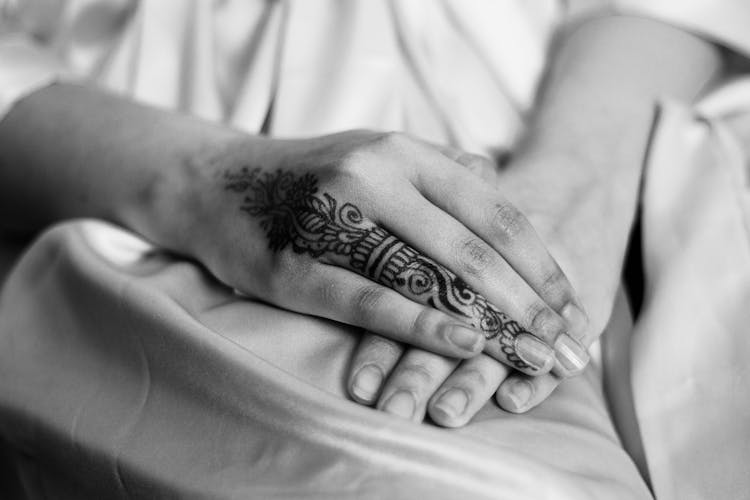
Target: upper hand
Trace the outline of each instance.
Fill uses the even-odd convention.
[[[222,280],[246,294],[285,308],[358,326],[399,341],[453,358],[470,358],[483,350],[487,355],[525,373],[536,375],[552,370],[565,375],[550,346],[567,338],[568,325],[557,312],[563,308],[579,310],[571,285],[523,215],[495,187],[483,182],[440,150],[404,135],[357,131],[304,140],[279,140],[261,139],[235,144],[193,169],[189,195],[184,196],[198,225],[188,250]]]
[[[385,411],[416,420],[421,420],[427,411],[437,424],[453,427],[463,425],[495,394],[501,406],[509,411],[520,412],[526,411],[545,399],[562,379],[583,369],[585,361],[577,365],[575,359],[557,354],[565,369],[537,377],[529,377],[518,373],[483,354],[461,362],[416,348],[406,346],[377,335],[367,334],[362,339],[350,368],[348,385],[351,395],[358,401],[366,404],[373,403]],[[464,166],[470,172],[491,185],[512,187],[514,195],[523,195],[531,191],[542,199],[554,198],[551,193],[545,193],[542,184],[522,175],[517,178],[503,177],[491,161],[480,156],[462,153],[450,148],[440,148],[445,154]],[[569,335],[583,341],[587,347],[593,339],[587,318],[578,309],[541,289],[540,294],[551,308],[567,320]],[[535,221],[543,227],[548,241],[559,239],[551,229],[561,229],[573,221],[558,220],[566,214],[565,210],[548,210],[521,196],[526,202],[523,208],[533,210]],[[580,360],[588,360],[580,343],[558,342],[555,346],[558,351],[569,352],[574,349]],[[572,239],[581,233],[565,231],[565,235]],[[562,242],[557,241],[556,250],[560,252]]]

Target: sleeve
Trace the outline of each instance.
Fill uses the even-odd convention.
[[[42,12],[37,10],[25,11],[18,0],[0,0],[0,121],[8,113],[14,103],[32,92],[50,84],[68,74],[65,64],[55,53],[54,49],[45,43],[44,31],[50,26],[50,12]]]
[[[750,1],[745,0],[616,0],[616,6],[621,13],[645,16],[659,20],[682,28],[722,44],[746,56],[750,56]]]

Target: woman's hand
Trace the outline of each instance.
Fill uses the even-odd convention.
[[[640,175],[654,113],[654,101],[663,97],[689,101],[721,74],[723,61],[719,49],[709,42],[659,22],[633,17],[594,17],[561,34],[527,134],[516,153],[516,161],[493,181],[493,167],[483,169],[489,182],[503,187],[533,223],[576,287],[591,319],[586,327],[570,330],[586,347],[599,336],[608,319],[615,296],[637,200]],[[514,373],[482,356],[470,359],[453,372],[454,362],[412,349],[399,360],[401,348],[367,337],[355,357],[352,372],[373,361],[392,371],[383,389],[375,387],[370,402],[380,398],[377,406],[386,408],[390,395],[406,391],[419,396],[414,419],[421,419],[429,400],[429,414],[440,425],[457,426],[465,424],[487,400],[498,386],[497,402],[508,411],[524,412],[545,400],[562,379],[554,374],[530,377]],[[356,378],[350,378],[355,399],[363,400],[356,393]],[[550,305],[564,315],[557,302],[548,299]]]
[[[570,327],[557,311],[564,311],[576,318],[584,318],[570,284],[527,221],[496,187],[488,185],[438,149],[401,134],[355,131],[306,140],[240,140],[203,161],[193,162],[188,169],[188,195],[182,195],[184,207],[197,223],[189,238],[188,252],[206,265],[217,277],[243,293],[287,309],[341,321],[450,358],[472,358],[480,352],[529,375],[540,375],[553,369],[562,377],[578,371],[587,363],[583,349],[565,333]],[[563,347],[557,354],[564,362],[558,364],[552,346]]]
[[[454,427],[465,425],[494,394],[504,409],[514,412],[526,411],[546,398],[563,379],[557,372],[534,377],[524,376],[484,354],[461,361],[402,344],[372,333],[366,333],[361,340],[350,367],[348,384],[350,395],[360,403],[377,405],[382,410],[420,422],[427,412],[439,425]],[[563,254],[567,265],[588,285],[587,298],[594,298],[597,311],[607,311],[616,286],[619,267],[608,258],[597,235],[605,234],[601,224],[607,222],[583,192],[558,190],[555,182],[542,182],[534,176],[536,169],[519,163],[501,173],[489,159],[441,147],[444,153],[462,165],[488,185],[508,187],[523,209],[533,215],[533,223],[555,254]],[[596,324],[591,325],[585,316],[552,295],[542,295],[550,307],[567,320],[569,326],[568,333],[588,348],[608,317],[597,314]],[[561,363],[572,373],[582,368],[571,363],[572,359],[588,359],[580,344],[559,342],[555,346]],[[569,350],[576,352],[574,357],[559,355]],[[569,250],[577,251],[576,256],[571,256]]]
[[[470,357],[481,351],[530,374],[549,372],[555,360],[549,345],[566,341],[565,323],[546,303],[555,300],[577,310],[572,288],[523,216],[495,188],[468,174],[463,167],[433,147],[398,134],[353,132],[306,140],[275,140],[255,137],[205,121],[149,107],[92,88],[68,84],[57,84],[38,90],[17,103],[0,124],[0,221],[9,227],[33,231],[57,220],[76,217],[99,217],[125,226],[163,247],[201,260],[219,279],[245,293],[284,307],[354,324],[451,357]]]

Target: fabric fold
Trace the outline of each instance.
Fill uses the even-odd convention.
[[[546,406],[523,417],[506,414],[490,402],[471,425],[455,431],[410,423],[353,403],[344,397],[344,373],[358,333],[341,325],[288,312],[237,297],[191,263],[170,259],[131,235],[100,222],[86,221],[58,225],[35,242],[9,277],[0,300],[0,431],[16,452],[28,458],[19,462],[27,483],[49,492],[70,491],[71,496],[86,494],[138,498],[166,496],[228,498],[412,498],[423,493],[433,498],[598,498],[615,494],[619,498],[648,498],[648,493],[627,454],[622,450],[607,415],[598,373],[593,369],[557,393]]]

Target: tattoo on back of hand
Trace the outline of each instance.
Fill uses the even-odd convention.
[[[377,282],[438,309],[466,319],[475,327],[483,331],[488,340],[497,339],[504,354],[514,367],[529,370],[535,368],[522,360],[515,352],[515,338],[519,333],[529,333],[506,314],[500,311],[450,270],[418,252],[386,230],[365,219],[358,207],[350,203],[341,203],[328,193],[318,193],[318,178],[309,172],[298,176],[280,169],[272,172],[244,167],[235,172],[225,171],[224,189],[245,195],[240,210],[258,219],[273,252],[279,252],[290,246],[295,253],[308,255],[317,258],[325,255],[343,257],[353,270]]]

